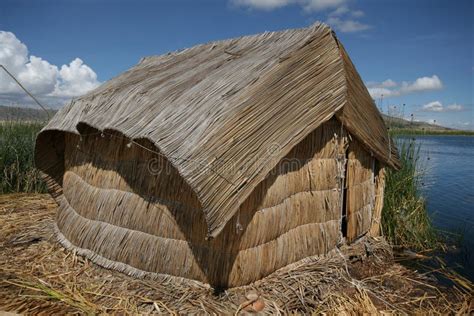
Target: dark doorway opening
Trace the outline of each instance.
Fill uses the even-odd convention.
[[[341,227],[342,236],[347,239],[348,229],[347,207],[347,189],[348,167],[348,150],[346,150],[344,154],[344,176],[341,180],[341,186],[342,202]]]

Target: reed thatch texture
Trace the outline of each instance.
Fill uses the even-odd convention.
[[[346,205],[347,227],[347,235],[348,241],[352,241],[364,234],[369,230],[372,218],[372,213],[374,208],[375,198],[375,181],[374,177],[375,167],[375,158],[370,155],[362,146],[358,141],[353,141],[349,143],[348,151],[346,187]]]
[[[323,254],[334,248],[341,241],[341,179],[337,177],[339,158],[345,156],[347,138],[340,123],[334,118],[319,127],[290,151],[242,204],[238,212],[215,239],[205,240],[207,228],[198,200],[193,192],[164,157],[136,145],[127,147],[128,140],[115,134],[101,135],[92,129],[79,136],[69,133],[65,135],[65,170],[63,180],[63,194],[56,198],[60,205],[57,218],[58,236],[63,245],[77,251],[103,266],[120,270],[136,276],[158,276],[168,275],[198,280],[215,286],[232,287],[251,283],[289,264],[309,256]],[[151,175],[149,161],[161,165],[157,173]]]
[[[39,135],[36,156],[37,165],[54,179],[59,171],[50,169],[61,157],[45,162],[49,159],[44,152],[54,150],[48,146],[57,131],[79,134],[90,127],[103,131],[116,131],[133,140],[147,140],[164,155],[195,193],[201,204],[210,237],[216,237],[246,199],[279,161],[297,144],[316,128],[336,113],[353,136],[357,138],[382,161],[392,166],[397,166],[397,156],[389,154],[392,148],[387,133],[370,96],[332,31],[325,24],[316,24],[310,28],[267,33],[205,44],[167,55],[145,58],[136,66],[85,96],[76,99],[58,113]],[[279,144],[279,155],[268,155],[268,146]],[[213,164],[219,160],[219,170],[213,170]]]
[[[376,178],[376,190],[375,203],[372,217],[372,221],[370,231],[370,236],[375,237],[380,235],[382,212],[384,203],[384,199],[385,177],[385,169],[386,168],[382,167],[378,169],[378,174]]]

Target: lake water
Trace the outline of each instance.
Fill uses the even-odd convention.
[[[444,258],[450,266],[470,279],[474,281],[474,137],[464,136],[415,136],[417,143],[421,145],[420,152],[420,163],[424,170],[422,192],[427,201],[427,207],[435,226],[442,230],[459,235],[462,239],[457,250],[444,254]],[[453,239],[460,239],[454,236]]]

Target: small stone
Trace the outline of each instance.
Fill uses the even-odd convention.
[[[246,298],[251,301],[256,301],[259,297],[260,296],[256,293],[254,292],[250,292],[246,294]]]
[[[263,300],[261,299],[257,299],[252,305],[253,309],[257,312],[258,312],[262,311],[265,307],[265,304]]]

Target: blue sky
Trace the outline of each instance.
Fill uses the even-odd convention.
[[[397,111],[392,108],[391,113],[403,114],[399,110],[405,104],[405,118],[413,114],[417,120],[436,120],[438,124],[473,130],[473,77],[474,73],[473,50],[473,1],[403,0],[233,0],[211,1],[152,1],[66,0],[62,1],[44,0],[31,1],[13,0],[0,0],[0,40],[0,63],[6,64],[42,101],[53,106],[57,106],[115,76],[137,63],[141,57],[164,53],[204,42],[260,32],[307,26],[318,20],[327,22],[334,28],[372,94],[385,113],[390,106],[397,106]],[[0,101],[5,104],[26,103],[25,99],[4,74],[0,74]]]

